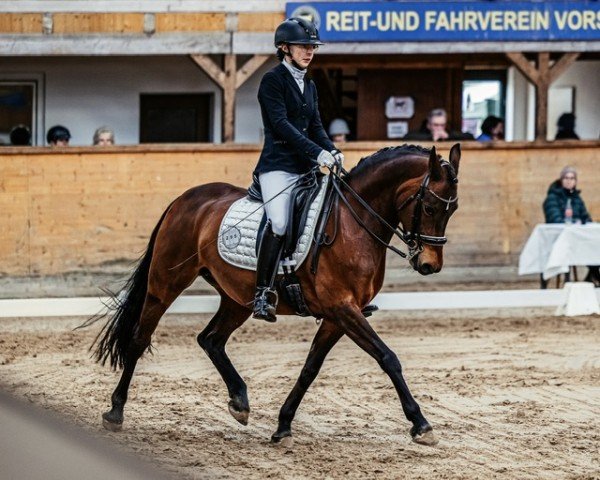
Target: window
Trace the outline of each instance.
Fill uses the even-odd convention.
[[[493,115],[504,119],[505,112],[504,108],[505,100],[505,79],[506,75],[504,71],[466,71],[462,86],[462,131],[471,133],[477,138],[481,133],[481,124],[486,117]]]
[[[140,143],[179,143],[208,142],[212,141],[212,136],[210,131],[211,107],[213,103],[213,94],[140,94]]]
[[[24,125],[29,128],[32,135],[32,145],[37,144],[37,121],[38,117],[37,112],[38,81],[34,80],[10,80],[0,79],[0,144],[10,145],[10,140],[9,135],[12,128],[18,125]]]

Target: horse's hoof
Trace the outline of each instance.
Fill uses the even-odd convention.
[[[292,436],[291,433],[289,434],[284,434],[284,436],[280,436],[276,434],[274,434],[271,438],[271,443],[278,446],[279,447],[287,449],[291,449],[293,447],[294,441]]]
[[[106,429],[113,432],[118,432],[122,430],[122,422],[116,422],[112,421],[108,418],[107,417],[107,413],[106,413],[102,415],[102,423],[105,429]]]
[[[422,432],[412,436],[412,439],[415,443],[428,446],[435,446],[438,442],[438,440],[434,433],[432,428],[429,429]]]
[[[238,410],[232,400],[228,404],[228,408],[229,412],[233,417],[236,420],[241,424],[245,426],[248,424],[249,412],[248,410]]]

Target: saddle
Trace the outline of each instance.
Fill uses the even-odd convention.
[[[282,258],[291,257],[296,250],[300,237],[304,231],[309,213],[309,208],[319,193],[324,175],[321,172],[313,170],[299,180],[290,192],[290,207],[288,213],[288,219]],[[261,188],[257,174],[253,174],[253,180],[251,185],[248,189],[248,197],[252,200],[259,202],[263,202]],[[266,214],[265,212],[260,224],[257,238],[260,239],[266,225]],[[261,242],[257,240],[256,247],[256,254],[258,251],[258,246]]]

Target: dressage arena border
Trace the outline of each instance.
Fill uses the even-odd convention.
[[[441,310],[466,309],[558,307],[566,303],[566,290],[547,289],[549,290],[493,290],[469,291],[411,292],[380,293],[373,301],[381,310]],[[74,297],[72,298],[41,298],[0,300],[0,317],[42,317],[65,316],[86,316],[106,312],[108,297]],[[181,314],[214,313],[218,309],[220,297],[216,295],[185,295],[178,298],[168,310],[166,314]],[[594,291],[600,303],[600,287]]]

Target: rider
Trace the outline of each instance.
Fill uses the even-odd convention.
[[[313,23],[302,18],[294,17],[286,20],[277,27],[274,41],[277,56],[281,63],[265,74],[261,81],[258,94],[264,128],[264,146],[255,171],[258,176],[268,221],[261,239],[258,253],[256,287],[253,317],[276,322],[277,295],[273,287],[283,247],[287,223],[291,187],[302,175],[314,168],[314,158],[320,166],[332,167],[336,161],[343,162],[343,155],[329,139],[323,127],[318,108],[318,99],[315,85],[312,80],[305,78],[306,70],[319,46],[323,44],[320,40],[318,31]]]

